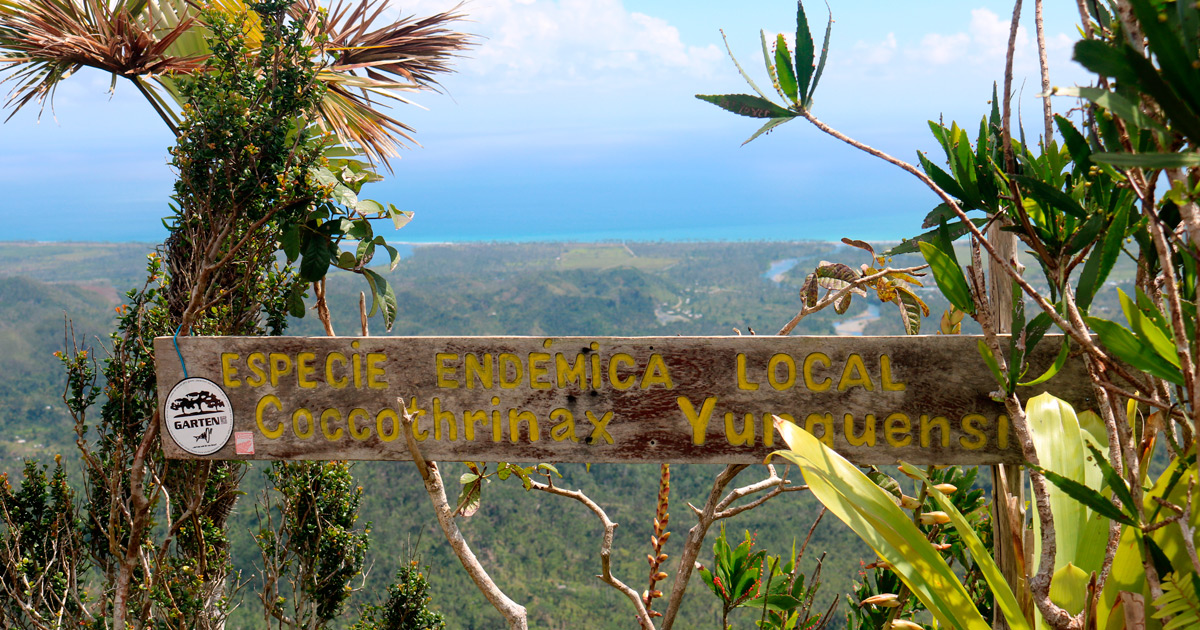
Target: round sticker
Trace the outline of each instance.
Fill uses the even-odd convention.
[[[209,455],[221,449],[229,440],[233,427],[233,412],[229,399],[219,386],[205,378],[194,377],[182,380],[172,388],[167,398],[167,407],[164,411],[168,432],[177,445],[187,452],[196,455]]]

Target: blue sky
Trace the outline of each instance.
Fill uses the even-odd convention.
[[[364,190],[367,196],[416,212],[416,220],[389,238],[402,241],[667,239],[782,240],[856,238],[891,241],[914,233],[935,199],[911,177],[823,135],[802,121],[794,121],[746,146],[738,146],[758,127],[758,121],[734,116],[693,98],[695,93],[749,92],[724,50],[718,29],[724,29],[743,67],[766,88],[758,31],[793,33],[796,7],[789,1],[722,2],[663,0],[473,0],[462,8],[470,17],[460,28],[484,37],[443,81],[446,93],[414,95],[427,110],[408,107],[395,113],[416,128],[420,146],[405,152],[389,179]],[[53,111],[28,108],[0,127],[0,239],[159,241],[172,180],[166,157],[171,135],[126,82],[108,95],[109,76],[84,71],[60,86]],[[925,121],[942,116],[974,126],[987,110],[992,81],[1001,80],[1011,3],[942,1],[911,3],[829,0],[835,18],[830,58],[812,109],[819,118],[860,140],[911,161],[916,149],[933,149]],[[1070,85],[1086,79],[1069,58],[1078,19],[1073,3],[1057,2],[1045,7],[1053,85]],[[1027,5],[1016,63],[1016,98],[1031,136],[1042,128],[1031,2]],[[453,1],[421,0],[395,5],[401,13],[423,15],[455,6]],[[823,3],[808,2],[810,21],[823,24],[826,13]],[[1073,103],[1058,99],[1055,110],[1065,111]]]

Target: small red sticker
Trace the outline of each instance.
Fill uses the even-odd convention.
[[[254,455],[254,436],[253,432],[235,432],[235,452],[239,455]]]

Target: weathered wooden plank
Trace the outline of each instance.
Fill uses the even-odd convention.
[[[178,338],[179,349],[193,380],[170,392],[185,378],[170,337],[155,339],[164,449],[168,457],[236,459],[410,459],[399,423],[398,397],[415,411],[422,454],[428,459],[455,461],[659,462],[755,463],[784,444],[771,427],[770,414],[778,414],[828,438],[837,450],[857,463],[980,464],[1021,461],[1019,448],[1001,405],[989,399],[996,383],[978,355],[974,336],[858,337],[412,337],[326,338],[267,337]],[[1094,406],[1081,363],[1073,361],[1045,387],[1082,409]],[[1031,371],[1038,373],[1052,362],[1059,344],[1049,339],[1038,347]]]

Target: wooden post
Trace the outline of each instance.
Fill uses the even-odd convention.
[[[1018,464],[998,464],[991,466],[993,489],[992,513],[995,559],[1010,587],[1026,611],[1032,610],[1026,583],[1025,568],[1029,559],[1024,538],[1025,527],[1024,490],[1022,467]],[[1012,325],[1012,282],[994,259],[989,259],[990,299],[991,319],[1000,334],[1010,333]],[[1017,240],[1015,235],[1001,230],[1002,221],[996,221],[988,231],[988,239],[998,252],[1017,269],[1021,268],[1017,260]],[[994,612],[993,627],[997,630],[1007,630],[1008,625],[997,606]]]

